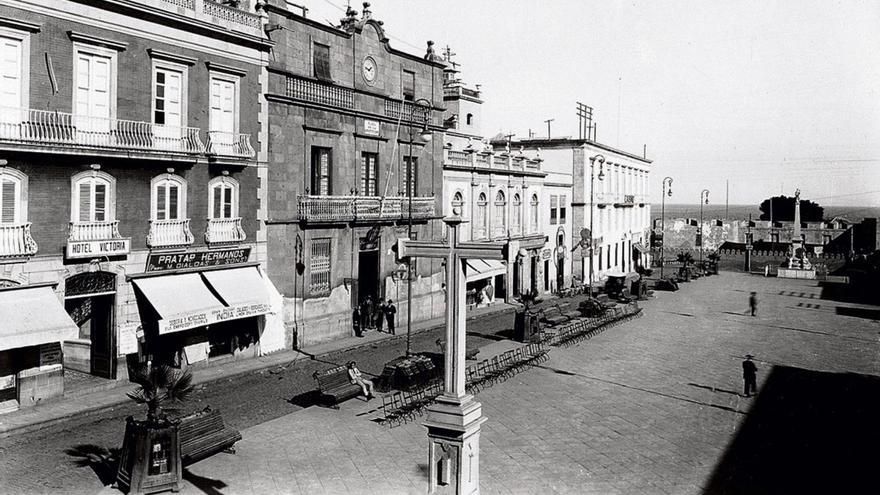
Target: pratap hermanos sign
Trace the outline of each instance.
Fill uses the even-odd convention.
[[[148,272],[216,266],[245,263],[249,260],[250,247],[246,248],[239,248],[180,253],[151,254],[148,258],[145,271]]]

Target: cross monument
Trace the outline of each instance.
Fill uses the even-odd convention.
[[[410,257],[439,258],[445,259],[447,288],[446,305],[446,345],[444,373],[444,391],[428,409],[425,424],[428,430],[429,448],[428,462],[429,472],[429,493],[470,495],[479,493],[479,438],[481,424],[485,421],[481,413],[481,405],[466,391],[465,370],[466,306],[466,283],[465,260],[470,259],[485,259],[506,260],[507,243],[473,242],[461,242],[458,238],[458,227],[464,222],[457,207],[450,216],[443,219],[448,229],[448,242],[398,239],[398,255],[402,258]]]

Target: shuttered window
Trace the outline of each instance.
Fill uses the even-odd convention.
[[[408,197],[411,193],[415,198],[417,191],[418,163],[418,157],[403,157],[404,169],[402,176],[404,189],[403,194]]]
[[[115,76],[112,72],[112,57],[82,51],[77,53],[75,100],[74,110],[76,115],[77,130],[84,133],[100,133],[96,136],[90,135],[93,139],[102,139],[110,130],[110,123],[112,99],[112,81]]]
[[[533,195],[531,202],[531,233],[537,233],[539,228],[539,203],[537,195]]]
[[[559,199],[557,195],[550,195],[550,224],[553,225],[557,224],[558,220],[557,219],[557,214]]]
[[[566,209],[567,211],[566,205],[567,199],[566,195],[561,195],[559,201],[559,224],[566,224]]]
[[[113,198],[110,197],[110,184],[106,179],[99,177],[87,177],[77,181],[74,188],[77,200],[75,206],[74,218],[79,222],[104,222],[111,221],[110,216],[110,205]]]
[[[0,224],[14,224],[20,222],[20,206],[21,184],[18,179],[4,174],[0,174]]]
[[[413,72],[404,70],[402,74],[402,96],[405,101],[414,101],[415,97],[415,73]]]
[[[226,219],[235,218],[237,214],[238,184],[229,178],[224,177],[211,184],[210,189],[211,219]]]
[[[331,172],[332,164],[332,148],[312,147],[311,188],[311,194],[316,195],[332,195],[332,190]]]
[[[175,176],[167,176],[160,179],[154,179],[153,184],[153,219],[158,221],[169,220],[176,220],[185,217],[185,184],[182,179]]]
[[[314,43],[313,48],[313,63],[314,77],[327,81],[331,81],[330,58],[330,46],[318,43]]]
[[[363,152],[361,159],[361,194],[365,196],[378,196],[378,180],[377,171],[378,153],[373,153]]]
[[[22,61],[23,55],[22,50],[23,40],[8,37],[0,36],[0,98],[2,98],[2,106],[8,108],[0,113],[4,122],[19,120],[17,113],[10,110],[21,108],[23,104],[22,97]]]
[[[309,264],[310,278],[309,291],[312,296],[330,294],[331,254],[331,239],[314,239],[311,244]]]

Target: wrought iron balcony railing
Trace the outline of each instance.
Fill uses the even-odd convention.
[[[37,252],[38,248],[37,244],[32,237],[30,231],[31,223],[24,223],[22,224],[0,224],[0,259],[16,258],[34,256]]]
[[[150,229],[146,239],[147,246],[151,248],[160,248],[179,247],[191,245],[194,241],[194,237],[190,230],[190,219],[177,219],[173,220],[150,220]]]
[[[118,229],[119,221],[101,221],[99,222],[70,222],[68,240],[71,241],[92,241],[103,240],[122,239]]]
[[[246,238],[246,234],[241,225],[241,217],[235,217],[237,218],[208,219],[207,228],[205,234],[205,242],[210,245],[223,244],[230,244],[243,242]]]
[[[91,148],[104,148],[166,153],[164,152],[195,154],[204,153],[205,148],[200,139],[198,128],[159,125],[146,122],[83,116],[63,112],[0,107],[0,141],[6,141]]]
[[[249,134],[234,133],[219,131],[208,131],[206,153],[210,155],[234,157],[239,158],[251,158],[255,156],[255,151],[251,145]]]
[[[303,195],[298,197],[298,215],[300,220],[308,222],[324,223],[347,222],[393,221],[407,219],[410,213],[410,198],[398,196],[392,197],[364,196],[327,196]],[[412,197],[412,218],[417,219],[433,218],[435,209],[435,197]]]
[[[326,83],[304,78],[293,76],[288,76],[286,83],[286,95],[289,97],[321,104],[337,107],[350,109],[354,108],[354,101],[353,92],[349,89],[336,86]]]

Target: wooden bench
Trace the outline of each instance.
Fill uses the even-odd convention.
[[[207,407],[203,410],[181,418],[179,426],[179,436],[182,465],[189,465],[211,456],[219,452],[229,450],[234,453],[234,444],[242,438],[241,433],[233,428],[225,426],[219,411]]]
[[[318,392],[322,401],[330,405],[334,405],[357,396],[362,393],[361,385],[353,384],[348,373],[348,369],[346,365],[342,365],[331,369],[323,371],[316,371],[313,375],[318,385]]]

